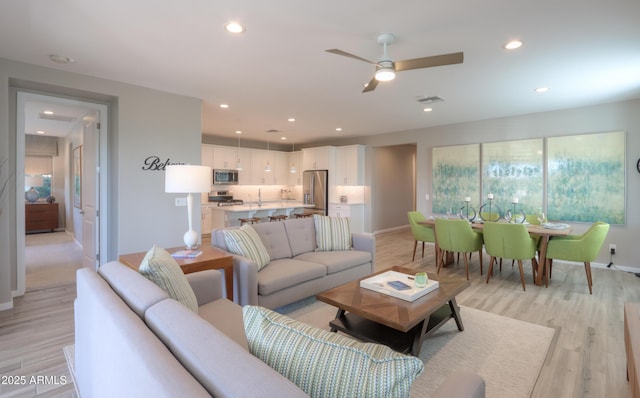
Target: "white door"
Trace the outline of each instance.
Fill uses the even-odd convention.
[[[85,117],[83,131],[83,141],[81,156],[81,167],[82,171],[81,184],[82,199],[81,203],[82,225],[83,266],[88,268],[97,269],[99,265],[99,253],[100,249],[99,222],[99,167],[98,158],[100,141],[99,136],[100,132],[99,125],[100,115],[99,111],[95,111],[94,115]]]

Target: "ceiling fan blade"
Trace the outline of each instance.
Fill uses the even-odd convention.
[[[363,93],[373,91],[377,87],[378,81],[374,76],[365,86],[362,92]]]
[[[424,68],[454,64],[458,64],[463,62],[464,57],[462,51],[457,53],[453,53],[419,58],[395,62],[395,70],[399,71]]]
[[[327,52],[351,58],[362,61],[372,64],[376,64],[376,63],[360,57],[346,52],[338,49],[330,49],[328,50],[324,50]]]

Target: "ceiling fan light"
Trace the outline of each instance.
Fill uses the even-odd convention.
[[[375,75],[375,79],[379,81],[390,81],[394,79],[395,77],[395,71],[391,68],[381,68],[376,71]]]

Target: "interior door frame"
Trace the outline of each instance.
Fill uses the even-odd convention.
[[[99,212],[97,220],[99,231],[99,242],[95,243],[100,250],[99,261],[96,268],[105,263],[108,256],[107,254],[109,249],[108,240],[109,223],[107,202],[108,192],[108,131],[109,109],[107,105],[78,99],[71,99],[51,93],[35,93],[17,88],[16,125],[16,217],[16,290],[12,292],[14,297],[24,295],[26,288],[25,250],[25,208],[21,205],[24,201],[24,191],[23,187],[25,155],[25,118],[24,111],[26,102],[33,99],[63,103],[75,106],[80,106],[99,111],[100,132],[96,168],[97,188],[99,192],[97,199]]]

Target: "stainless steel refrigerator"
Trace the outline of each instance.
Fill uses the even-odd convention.
[[[305,211],[323,215],[327,215],[328,207],[328,170],[306,170],[303,174],[303,203],[313,205],[313,207],[304,209]]]

